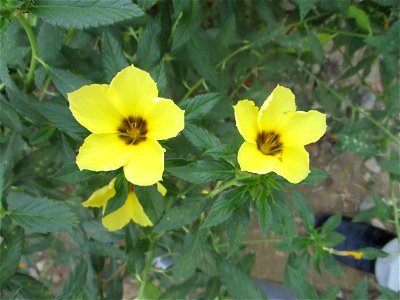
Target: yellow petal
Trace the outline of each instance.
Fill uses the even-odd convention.
[[[303,146],[284,146],[281,154],[280,163],[276,167],[275,172],[285,178],[292,183],[297,183],[305,179],[308,175],[310,171],[309,168],[309,155]]]
[[[326,130],[326,115],[314,110],[306,112],[295,112],[286,114],[283,119],[281,126],[279,130],[281,135],[282,142],[286,145],[304,145],[315,142],[322,137]]]
[[[81,170],[86,169],[94,171],[106,171],[118,169],[125,164],[128,160],[130,146],[126,145],[124,141],[118,137],[118,134],[90,134],[85,140],[79,151],[76,160],[78,166]]]
[[[115,211],[109,214],[102,218],[102,225],[110,231],[113,231],[121,229],[129,223],[131,219],[131,205],[126,200],[125,204]]]
[[[125,117],[140,117],[145,118],[148,111],[152,110],[154,103],[152,99],[158,97],[158,92],[156,84],[148,73],[131,65],[132,66],[127,67],[118,73],[112,80],[108,94],[111,101]]]
[[[85,127],[93,133],[112,133],[117,132],[117,129],[123,118],[120,112],[111,103],[107,95],[108,85],[91,84],[91,85],[84,86],[79,89],[68,94],[68,98],[70,105],[70,110],[79,123]]]
[[[127,201],[130,207],[130,211],[132,220],[136,223],[142,226],[151,226],[153,225],[151,221],[146,214],[135,193],[131,192],[128,194],[128,198]]]
[[[241,100],[234,106],[234,110],[236,125],[240,133],[244,139],[248,142],[255,142],[257,138],[258,132],[259,132],[257,122],[257,117],[259,109],[254,103],[253,101],[247,100]]]
[[[159,182],[157,182],[157,189],[162,196],[165,196],[167,194],[167,190],[164,185],[163,185]]]
[[[146,119],[148,128],[148,135],[155,140],[161,140],[171,138],[176,136],[179,132],[183,130],[184,126],[184,110],[180,109],[173,101],[169,99],[160,98],[156,98],[153,100],[155,104],[152,110],[146,115]]]
[[[162,176],[164,168],[164,150],[157,141],[153,141],[151,138],[147,138],[146,140],[136,145],[132,145],[130,149],[129,159],[128,163],[124,166],[124,170],[125,176],[127,180],[136,185],[145,186],[151,185],[162,179]]]
[[[278,129],[283,117],[287,113],[296,111],[295,97],[291,90],[282,86],[278,85],[273,91],[267,99],[262,106],[258,115],[258,125],[259,129],[268,132],[275,131]]]
[[[101,207],[106,206],[108,200],[112,198],[115,194],[114,184],[115,182],[115,177],[109,184],[99,189],[92,193],[92,194],[87,201],[86,201],[81,204],[85,207]]]
[[[259,174],[265,174],[274,171],[275,167],[278,162],[277,158],[273,156],[265,155],[257,149],[257,145],[253,143],[246,142],[242,144],[242,145],[238,153],[238,162],[240,166],[241,170]]]

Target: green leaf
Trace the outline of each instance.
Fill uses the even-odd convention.
[[[269,198],[271,194],[269,189],[263,188],[258,194],[255,200],[255,202],[257,210],[258,218],[260,223],[262,234],[266,234],[268,228],[272,221],[272,213],[270,205]]]
[[[12,277],[16,271],[21,257],[24,240],[24,235],[23,231],[19,226],[11,231],[7,231],[0,245],[0,287],[4,287],[4,285],[10,277]]]
[[[341,289],[339,285],[334,285],[326,290],[321,294],[319,299],[330,300],[336,300],[339,293],[340,293]]]
[[[197,148],[202,151],[204,151],[208,149],[216,147],[221,146],[221,142],[220,141],[215,135],[204,128],[191,124],[185,124],[185,128],[183,132],[184,135],[189,141],[191,143]]]
[[[150,74],[153,79],[157,84],[157,86],[160,95],[164,95],[168,85],[168,81],[166,71],[165,64],[164,62],[160,62],[159,64],[150,71]]]
[[[22,133],[24,128],[23,129],[23,125],[19,116],[15,110],[5,98],[1,95],[0,96],[0,124],[7,127],[13,131],[15,132]]]
[[[107,278],[106,293],[105,299],[111,299],[109,300],[118,299],[123,299],[123,279],[120,272],[119,267],[115,259],[111,259],[113,260],[107,265],[107,269],[105,277]],[[145,294],[147,299],[156,299],[156,297],[150,297],[150,294]],[[149,283],[145,285],[147,289],[147,286]]]
[[[368,299],[368,281],[367,277],[364,277],[362,281],[359,283],[354,291],[352,296],[350,299],[356,300],[363,299]]]
[[[313,55],[317,63],[321,64],[323,63],[325,59],[325,55],[324,50],[320,41],[316,35],[311,31],[308,31],[307,34],[308,39],[308,43],[311,49]]]
[[[324,235],[329,234],[341,224],[342,219],[340,214],[334,214],[336,215],[332,215],[327,221],[325,221],[322,227],[321,233]]]
[[[58,299],[72,299],[74,295],[78,293],[82,290],[84,286],[86,281],[88,268],[86,262],[82,260],[78,263],[77,263],[75,267],[71,272],[65,281],[57,298]]]
[[[114,186],[116,192],[115,194],[107,203],[106,209],[104,211],[103,216],[105,216],[117,210],[122,207],[125,203],[127,199],[128,195],[128,182],[125,177],[123,173],[119,173],[116,179]]]
[[[116,74],[124,68],[128,66],[128,63],[124,57],[123,52],[121,48],[120,43],[112,34],[109,30],[105,30],[103,34],[102,51],[102,60],[106,76],[107,83],[111,81]]]
[[[196,276],[192,276],[191,278],[187,280],[180,284],[175,284],[166,291],[160,296],[159,300],[183,299],[185,299],[188,294],[196,287]]]
[[[71,112],[67,106],[55,103],[37,103],[34,105],[40,113],[53,125],[60,130],[70,135],[74,138],[78,138],[87,134],[88,131],[76,121]]]
[[[50,72],[50,76],[56,87],[63,96],[67,99],[67,93],[71,92],[78,89],[84,85],[90,84],[90,81],[85,78],[76,75],[66,70],[61,69],[49,66],[46,66],[47,70]]]
[[[96,173],[91,171],[85,170],[79,170],[75,162],[67,164],[56,172],[52,177],[52,178],[66,182],[70,183],[77,182],[81,182],[86,180],[94,176]]]
[[[209,199],[205,198],[190,198],[184,200],[182,204],[175,206],[167,211],[163,216],[158,224],[154,228],[154,232],[161,232],[179,228],[185,225],[193,222],[200,214],[203,210]]]
[[[389,254],[379,249],[371,247],[365,247],[367,248],[362,248],[355,251],[362,252],[363,252],[363,254],[362,259],[371,260],[375,259],[379,257],[387,257]]]
[[[220,194],[211,207],[210,212],[202,226],[206,228],[214,226],[219,224],[223,222],[229,218],[237,207],[240,207],[244,202],[248,200],[249,196],[244,187],[238,187],[227,191],[225,191]]]
[[[296,269],[289,265],[287,265],[285,272],[285,285],[286,285],[293,290],[300,299],[319,299],[317,292],[307,280],[306,280],[303,272],[297,269]]]
[[[362,211],[352,219],[353,222],[360,222],[369,220],[373,218],[373,217],[377,217],[382,220],[387,221],[392,220],[392,213],[391,208],[387,205],[385,201],[378,197],[374,197],[373,199],[375,204],[375,206],[369,209]]]
[[[241,206],[236,209],[227,223],[227,230],[229,245],[228,251],[230,256],[237,251],[241,245],[247,234],[248,229],[250,220],[249,211],[249,207],[248,203]]]
[[[63,28],[49,24],[44,21],[40,28],[37,40],[39,57],[46,62],[53,62],[55,63],[63,44],[64,30]]]
[[[312,211],[309,205],[305,199],[299,192],[295,191],[292,194],[293,205],[295,209],[301,218],[303,222],[306,226],[308,228],[312,228],[314,224],[314,216]]]
[[[199,27],[202,20],[202,7],[198,1],[188,1],[186,9],[176,16],[179,19],[174,22],[178,22],[172,37],[172,45],[171,50],[174,51],[182,46],[188,42]]]
[[[302,22],[304,18],[309,12],[313,7],[315,4],[317,0],[296,0],[297,4],[299,8],[300,14],[300,18]]]
[[[393,158],[387,159],[386,159],[380,162],[380,166],[385,170],[394,175],[400,176],[400,157],[396,152],[396,154],[391,157]]]
[[[316,184],[321,182],[325,180],[328,176],[328,174],[324,171],[320,169],[316,168],[311,168],[311,172],[310,173],[305,180],[301,181],[300,185],[301,184]]]
[[[20,225],[24,228],[27,233],[41,233],[65,231],[71,229],[78,221],[76,217],[65,203],[44,198],[36,198],[24,193],[12,192],[7,196],[7,202],[9,211],[9,216]]]
[[[395,300],[399,299],[400,296],[400,292],[395,292],[395,291],[388,288],[382,287],[383,286],[378,286],[378,287],[380,294],[377,299],[380,300]]]
[[[155,225],[161,217],[164,211],[164,199],[162,195],[158,191],[156,187],[154,186],[147,187],[135,186],[135,192],[146,214]]]
[[[357,24],[360,28],[365,30],[371,33],[371,26],[368,14],[363,10],[353,5],[352,4],[349,8],[348,12],[350,17],[354,18]]]
[[[268,299],[265,295],[260,289],[245,272],[233,265],[227,261],[223,260],[218,262],[218,273],[219,278],[226,288],[231,296],[236,299]]]
[[[95,240],[105,243],[112,243],[117,242],[123,238],[123,236],[122,235],[115,232],[111,232],[104,228],[100,221],[95,219],[91,219],[82,223],[83,228],[87,234]]]
[[[150,70],[158,64],[161,59],[161,47],[160,42],[161,28],[161,18],[158,16],[153,20],[146,25],[145,29],[140,37],[138,47],[136,53],[136,60],[137,66],[141,68],[146,70]]]
[[[195,163],[180,167],[172,168],[169,169],[170,173],[175,176],[186,181],[198,184],[202,184],[222,180],[226,180],[232,178],[234,173],[232,166],[226,163],[217,161],[199,160],[195,162]]]
[[[39,17],[44,18],[48,23],[68,28],[73,28],[82,29],[92,27],[97,27],[114,24],[114,23],[135,18],[141,17],[145,14],[137,5],[128,0],[99,1],[95,0],[77,0],[72,2],[68,0],[34,0],[31,12]]]
[[[186,100],[180,103],[181,108],[185,110],[185,121],[189,121],[202,118],[205,115],[210,112],[221,99],[223,94],[215,93],[210,93],[208,94],[204,94],[193,97]]]
[[[16,273],[9,281],[8,286],[15,291],[16,291],[15,296],[17,296],[17,299],[41,299],[45,300],[49,299],[54,299],[54,297],[49,289],[46,285],[34,278],[28,275],[20,273]]]

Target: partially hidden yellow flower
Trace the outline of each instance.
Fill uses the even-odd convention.
[[[68,94],[71,110],[77,121],[92,133],[85,140],[79,151],[76,161],[79,168],[95,171],[109,171],[123,167],[126,179],[136,185],[149,186],[162,179],[164,167],[164,154],[165,150],[157,141],[175,137],[184,127],[184,110],[180,109],[172,100],[158,97],[157,85],[148,73],[133,66],[129,66],[118,73],[112,80],[110,85],[102,84],[93,84],[85,86]]]
[[[252,100],[241,100],[234,107],[236,125],[240,133],[245,141],[242,145],[238,153],[238,160],[241,170],[259,174],[265,174],[273,171],[293,183],[297,183],[306,178],[309,173],[309,156],[304,146],[320,139],[326,130],[326,115],[314,110],[306,112],[296,110],[295,97],[291,90],[282,86],[278,85],[259,109]]]
[[[130,190],[124,205],[115,211],[107,215],[102,218],[102,225],[110,231],[119,230],[128,224],[131,220],[136,223],[142,226],[152,226],[153,224],[146,214],[136,195],[133,190]],[[102,207],[104,213],[108,202],[116,193],[114,186],[115,182],[115,177],[109,184],[97,190],[90,196],[88,200],[81,204],[85,207]],[[160,193],[164,196],[167,192],[164,186],[157,182],[157,187]]]
[[[363,257],[364,253],[359,251],[336,251],[332,253],[341,256],[351,256],[358,260],[359,260]]]

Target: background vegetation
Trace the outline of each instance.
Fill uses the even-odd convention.
[[[328,131],[325,137],[335,144],[334,152],[352,151],[365,158],[376,157],[381,167],[390,173],[390,199],[375,198],[376,206],[359,216],[358,221],[376,217],[390,224],[399,237],[398,210],[395,188],[400,175],[398,150],[399,116],[399,6],[396,0],[352,1],[348,0],[236,1],[194,1],[120,0],[108,1],[6,0],[1,2],[0,43],[0,151],[1,238],[0,281],[2,298],[119,299],[123,296],[122,283],[127,277],[139,283],[141,296],[152,299],[263,298],[262,293],[250,278],[254,256],[246,253],[245,240],[251,214],[258,219],[263,232],[280,237],[279,248],[290,253],[285,276],[286,283],[301,298],[335,299],[341,288],[336,286],[326,291],[316,291],[303,275],[307,269],[323,266],[333,273],[340,274],[340,267],[328,250],[344,238],[333,230],[340,224],[341,215],[334,215],[319,231],[313,227],[314,217],[304,197],[291,185],[275,175],[249,176],[239,171],[235,156],[242,141],[234,124],[232,105],[239,99],[252,99],[261,104],[277,83],[292,88],[301,111],[315,108],[328,114]],[[168,192],[165,198],[153,193],[153,189],[143,189],[138,196],[146,211],[156,223],[155,228],[141,228],[133,223],[121,231],[110,234],[100,223],[101,212],[84,208],[80,205],[93,191],[109,182],[118,172],[104,174],[78,170],[75,161],[76,151],[89,133],[75,121],[68,108],[66,93],[89,83],[108,83],[117,72],[130,63],[150,72],[158,84],[160,95],[174,99],[186,112],[186,127],[179,137],[163,144],[168,149],[164,182]],[[175,264],[165,270],[151,265],[152,259],[160,256],[169,258]],[[317,184],[330,175],[314,168],[306,183]],[[64,279],[47,276],[56,264],[72,272]],[[367,298],[366,280],[355,290],[354,299]],[[294,217],[299,215],[306,229],[300,236],[294,224]],[[394,292],[380,287],[381,298],[390,299],[397,297]],[[375,257],[377,252],[365,249],[366,257]]]

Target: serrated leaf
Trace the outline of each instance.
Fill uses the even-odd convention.
[[[13,276],[17,269],[21,257],[24,240],[24,235],[23,231],[19,226],[11,231],[6,232],[0,245],[0,287],[3,288],[8,279]]]
[[[362,248],[355,251],[359,252],[363,252],[362,260],[363,259],[372,260],[377,258],[380,257],[387,257],[389,254],[386,252],[376,248],[372,247],[365,247],[367,248]]]
[[[170,173],[175,176],[186,181],[198,184],[202,184],[210,182],[222,180],[226,180],[234,176],[234,171],[232,166],[226,163],[217,161],[199,160],[192,164],[180,167],[174,168],[170,168]]]
[[[308,30],[307,35],[308,39],[308,43],[311,49],[313,55],[317,63],[321,64],[324,62],[325,58],[325,54],[321,43],[317,36],[312,32]]]
[[[105,216],[117,210],[122,207],[125,203],[127,199],[128,195],[128,182],[125,177],[123,173],[120,173],[116,178],[115,182],[114,187],[116,193],[115,194],[107,203],[107,205],[104,211],[103,216]]]
[[[205,198],[192,198],[188,199],[185,199],[182,204],[175,206],[167,211],[163,216],[160,221],[154,229],[155,232],[161,232],[179,228],[194,221],[200,214],[203,210],[209,199]]]
[[[316,184],[321,182],[327,178],[328,176],[328,174],[324,171],[320,169],[316,168],[311,168],[310,173],[305,180],[301,181],[300,185],[301,184]]]
[[[108,0],[104,1],[90,0],[76,0],[72,1],[68,0],[35,0],[32,5],[31,12],[39,17],[44,18],[48,23],[68,28],[73,28],[82,29],[92,27],[96,27],[114,24],[114,23],[135,18],[141,17],[145,14],[137,5],[128,0]]]
[[[309,205],[305,199],[299,192],[295,191],[292,193],[293,205],[295,209],[301,218],[303,222],[307,227],[308,228],[312,228],[314,223],[314,216]]]
[[[322,227],[321,233],[325,235],[331,232],[335,229],[340,225],[342,220],[341,215],[337,214],[333,215],[334,216],[329,217],[327,221],[325,221]]]
[[[268,228],[272,221],[272,213],[269,200],[270,192],[268,189],[262,189],[258,194],[255,200],[255,202],[257,210],[258,217],[260,224],[262,233],[265,235],[268,229]]]
[[[158,191],[155,186],[144,187],[140,186],[135,186],[135,192],[146,214],[152,222],[155,225],[161,217],[164,211],[164,199]]]
[[[222,95],[218,93],[210,93],[208,94],[204,94],[193,97],[186,100],[180,103],[181,108],[185,110],[185,121],[189,121],[201,118],[212,110],[215,106],[222,99]]]
[[[71,92],[85,85],[90,84],[90,81],[80,76],[73,74],[69,71],[49,66],[47,66],[48,71],[50,72],[50,76],[56,87],[61,94],[67,99],[67,93]]]
[[[202,226],[206,228],[214,226],[219,224],[223,222],[229,218],[237,207],[241,206],[244,202],[248,200],[248,195],[245,188],[241,187],[238,187],[231,190],[222,192],[215,201],[211,207],[210,212]]]
[[[123,52],[121,48],[118,40],[114,37],[110,31],[105,30],[103,34],[102,51],[102,60],[106,76],[107,83],[111,81],[116,74],[124,68],[128,66],[128,63],[123,55]]]
[[[309,12],[313,7],[315,4],[317,0],[296,0],[297,4],[299,8],[300,14],[300,18],[302,22],[304,18]]]
[[[85,284],[87,276],[88,267],[85,261],[82,260],[78,263],[77,263],[75,267],[71,272],[65,281],[57,298],[58,299],[72,299],[74,295],[81,291],[81,290]]]
[[[37,40],[39,57],[46,62],[55,62],[56,59],[63,45],[64,29],[60,27],[51,25],[51,24],[44,22],[43,23],[40,28]]]
[[[17,299],[41,299],[45,300],[49,299],[55,299],[48,287],[44,284],[38,280],[26,274],[16,273],[10,280],[7,285],[12,288],[16,293]]]
[[[227,230],[229,245],[228,251],[230,256],[237,251],[241,245],[247,234],[248,229],[250,220],[249,211],[249,205],[244,205],[237,208],[234,212],[232,216],[229,220],[227,224]]]
[[[67,164],[62,168],[58,170],[57,171],[53,176],[52,174],[52,178],[66,182],[70,183],[84,181],[90,178],[96,174],[97,173],[87,170],[79,170],[75,162]]]
[[[368,280],[365,276],[363,279],[357,286],[353,293],[353,294],[350,299],[355,300],[364,299],[368,299]]]
[[[24,130],[23,125],[19,116],[15,110],[5,98],[1,95],[0,96],[0,124],[7,127],[12,130],[12,131],[21,133]]]
[[[167,75],[166,72],[165,68],[165,64],[166,63],[162,62],[160,63],[150,71],[150,74],[153,79],[157,84],[157,87],[159,91],[160,96],[161,95],[165,94],[165,91],[167,87],[168,83]]]
[[[140,38],[138,46],[136,53],[136,62],[137,66],[145,70],[149,70],[156,66],[159,62],[161,58],[161,54],[160,37],[162,27],[161,26],[161,19],[159,16],[147,24]]]
[[[8,208],[10,212],[9,216],[20,225],[24,228],[27,233],[41,233],[65,231],[71,229],[78,221],[75,215],[71,211],[67,205],[61,202],[52,200],[45,198],[39,198],[33,197],[24,193],[13,192],[8,195],[7,200]]]
[[[285,272],[285,285],[286,285],[293,290],[300,299],[319,299],[316,290],[312,287],[310,283],[306,281],[305,277],[303,272],[297,269],[296,269],[289,265],[287,265]]]
[[[218,262],[218,276],[220,280],[225,286],[231,296],[236,299],[267,299],[266,295],[262,292],[258,286],[252,281],[248,274],[247,274],[237,267],[227,261],[223,260]]]
[[[191,124],[185,124],[185,128],[183,132],[184,136],[197,148],[202,151],[204,151],[211,148],[217,147],[222,145],[220,141],[215,135],[204,128]]]
[[[360,28],[365,30],[369,32],[371,32],[371,26],[368,14],[363,10],[353,5],[352,4],[349,8],[348,12],[350,16],[350,17],[354,18],[357,24]]]

